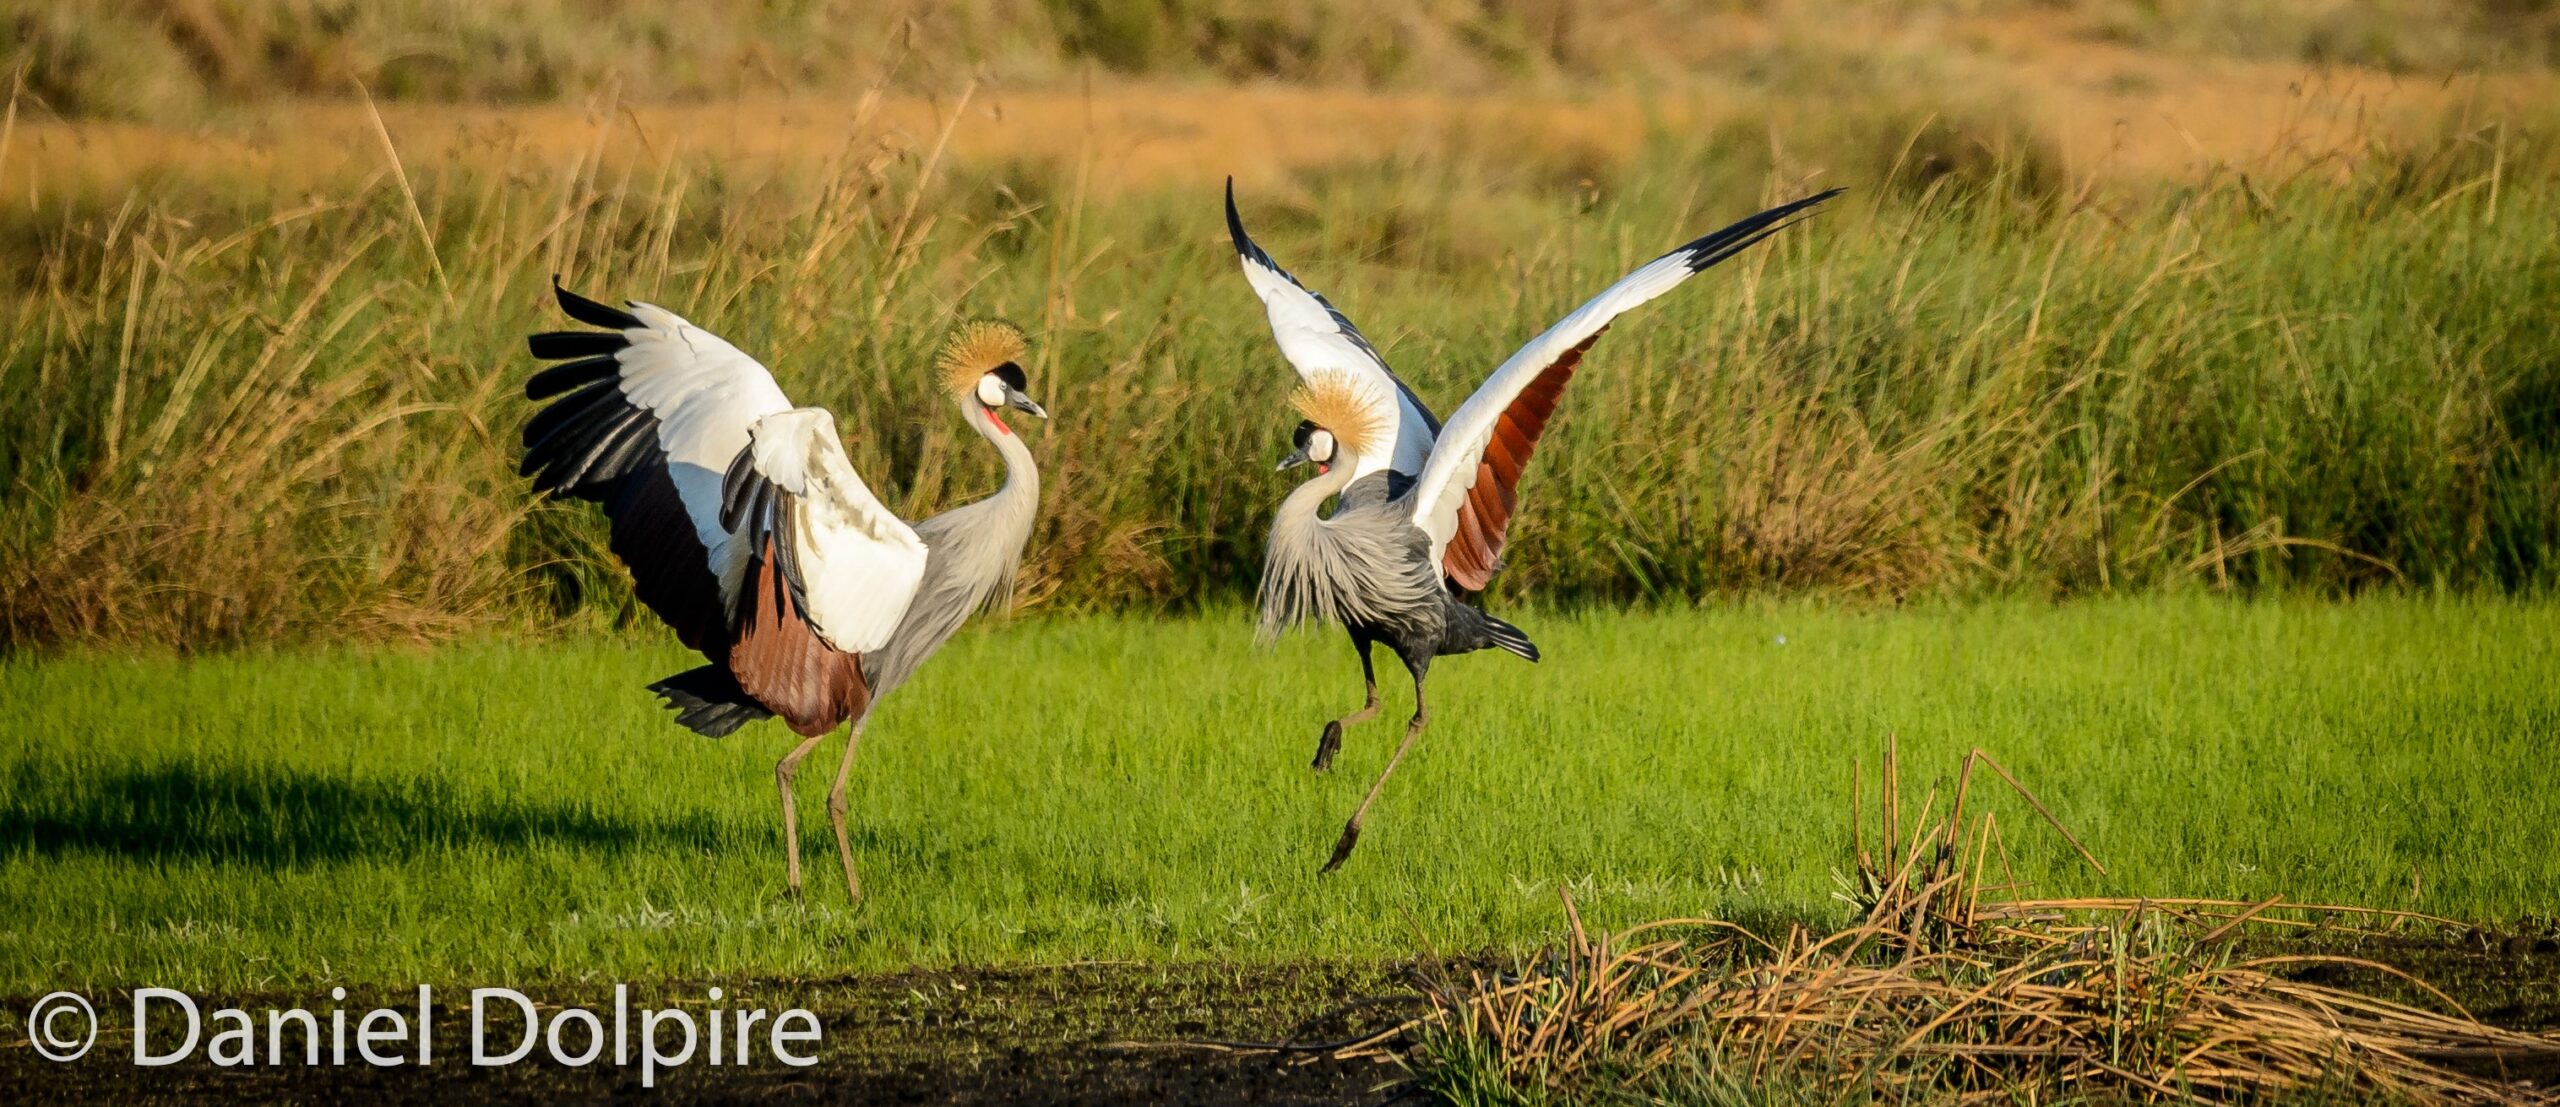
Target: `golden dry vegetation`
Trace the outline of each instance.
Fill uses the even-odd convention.
[[[2497,120],[2560,99],[2560,80],[2543,69],[2418,75],[2349,64],[2179,53],[2106,39],[2088,21],[2053,14],[1917,19],[1868,15],[1824,24],[1727,16],[1711,21],[1733,55],[1791,58],[1795,73],[1701,69],[1661,87],[1523,85],[1496,92],[1135,78],[1100,69],[1038,84],[955,75],[932,94],[879,85],[823,91],[762,89],[707,102],[650,101],[613,85],[550,103],[365,102],[354,97],[265,99],[179,122],[57,117],[21,110],[0,176],[0,202],[41,209],[49,192],[114,193],[141,181],[218,182],[280,192],[342,187],[387,169],[376,110],[412,173],[457,170],[546,173],[596,153],[637,166],[681,161],[751,178],[930,148],[946,129],[954,161],[1085,173],[1097,188],[1209,183],[1231,173],[1251,183],[1283,183],[1293,171],[1369,163],[1387,153],[1416,160],[1513,141],[1536,147],[1541,159],[1621,168],[1645,151],[1649,129],[1759,128],[1782,154],[1791,134],[1830,126],[1851,104],[1921,120],[1944,114],[1992,118],[2052,147],[2073,179],[2189,180],[2220,166],[2280,174],[2315,165],[2343,174],[2375,150],[2467,120]]]
[[[670,304],[760,353],[795,396],[836,409],[858,460],[904,511],[932,511],[982,486],[988,471],[908,379],[952,319],[999,313],[1029,323],[1052,422],[1037,445],[1053,478],[1022,595],[1029,604],[1178,610],[1248,594],[1271,498],[1265,453],[1289,382],[1231,269],[1215,182],[1233,173],[1265,244],[1346,308],[1444,410],[1515,343],[1644,256],[1773,199],[1836,184],[1852,192],[1821,219],[1613,334],[1541,455],[1503,589],[1561,602],[1669,600],[1740,591],[2051,595],[2150,587],[2543,586],[2560,562],[2560,454],[2552,446],[2556,83],[2533,34],[2489,35],[2492,0],[2447,15],[2369,4],[2276,21],[2245,0],[1710,5],[1384,4],[1355,21],[1324,5],[993,3],[888,13],[826,3],[624,8],[608,23],[568,0],[479,9],[323,2],[76,5],[16,0],[0,154],[0,256],[10,259],[0,360],[0,644],[239,642],[443,635],[635,611],[587,513],[531,504],[512,469],[524,332],[555,325],[548,280]]]

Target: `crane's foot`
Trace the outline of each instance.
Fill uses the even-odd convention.
[[[1335,756],[1341,745],[1343,726],[1339,719],[1327,723],[1323,729],[1311,767],[1315,772],[1326,772],[1330,770]]]
[[[1330,873],[1340,868],[1351,854],[1359,838],[1361,827],[1356,821],[1347,824],[1328,861],[1321,869],[1320,873]]]

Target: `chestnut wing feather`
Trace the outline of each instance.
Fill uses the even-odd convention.
[[[1515,352],[1448,420],[1411,495],[1414,522],[1432,539],[1432,554],[1454,586],[1480,591],[1499,567],[1509,525],[1517,506],[1517,484],[1567,384],[1592,344],[1617,316],[1666,293],[1699,272],[1732,257],[1783,228],[1792,216],[1839,194],[1835,189],[1763,211],[1684,245],[1631,272]]]
[[[732,535],[738,561],[731,609],[736,643],[727,660],[741,687],[803,734],[816,734],[862,712],[871,694],[861,670],[861,656],[886,644],[916,594],[928,553],[914,530],[879,503],[846,459],[831,416],[822,409],[802,408],[770,415],[753,425],[749,442],[724,475],[718,523]]]

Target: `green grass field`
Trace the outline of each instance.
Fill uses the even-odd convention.
[[[240,989],[312,984],[803,976],[924,964],[1211,959],[1253,961],[1530,946],[1556,930],[1563,883],[1597,926],[1681,913],[1838,920],[1832,873],[1845,860],[1850,764],[1898,734],[1913,799],[1975,745],[2005,760],[2110,866],[2087,873],[2014,797],[1989,800],[2037,891],[2295,897],[2509,921],[2560,905],[2559,605],[2408,597],[2329,604],[2171,598],[1869,610],[1786,603],[1652,614],[1515,613],[1549,653],[1536,668],[1496,654],[1446,661],[1435,676],[1434,729],[1396,780],[1348,870],[1320,879],[1315,867],[1399,730],[1391,720],[1354,731],[1332,776],[1305,768],[1319,722],[1357,702],[1357,665],[1330,635],[1255,651],[1240,612],[1192,621],[1028,621],[962,637],[876,718],[856,774],[857,845],[870,898],[848,910],[823,831],[830,746],[802,774],[811,885],[805,906],[784,899],[771,768],[788,735],[769,723],[717,742],[677,730],[638,686],[684,662],[672,646],[474,644],[422,652],[237,654],[190,661],[20,657],[0,663],[0,994],[138,983]]]
[[[622,984],[688,1003],[709,983],[810,1003],[839,1033],[825,1073],[700,1074],[683,1096],[1095,1102],[1361,1096],[1375,1072],[1246,1058],[1106,1046],[1295,1034],[1426,969],[1539,949],[1564,929],[1563,888],[1592,930],[1705,914],[1756,925],[1851,925],[1852,788],[1897,741],[1907,822],[1977,747],[1999,759],[2106,865],[2097,872],[2018,795],[1975,779],[2029,895],[2215,896],[2421,911],[2487,931],[2351,942],[2505,1026],[2560,1027],[2560,474],[2560,0],[1857,0],[1621,4],[1298,0],[702,0],[445,2],[0,0],[0,1086],[79,1100],[619,1096],[618,1073],[558,1068],[396,1089],[366,1073],[68,1070],[21,1048],[32,996],[61,988],[104,999],[145,984],[248,999],[503,985],[569,1004]],[[852,780],[863,901],[847,901],[824,811],[836,744],[801,770],[805,897],[787,896],[772,766],[793,740],[777,723],[711,741],[679,728],[642,686],[695,663],[638,602],[591,505],[535,501],[519,472],[530,333],[563,327],[552,287],[662,303],[762,359],[794,401],[830,409],[868,486],[911,520],[984,496],[1000,478],[928,370],[957,321],[998,315],[1025,327],[1043,496],[1009,619],[970,627],[874,719]],[[1401,732],[1411,687],[1387,660],[1387,712],[1350,735],[1332,774],[1308,769],[1320,725],[1360,702],[1359,667],[1337,631],[1254,647],[1251,616],[1296,386],[1224,230],[1221,182],[1270,253],[1341,307],[1443,416],[1521,342],[1659,251],[1780,200],[1843,187],[1818,216],[1613,324],[1543,436],[1490,605],[1538,639],[1544,664],[1485,654],[1437,666],[1431,733],[1391,786],[1345,872],[1316,871]],[[1708,1102],[1820,1102],[1778,1081],[1698,1093]]]

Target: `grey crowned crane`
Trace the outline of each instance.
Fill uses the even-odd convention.
[[[847,834],[847,783],[867,715],[978,609],[1009,594],[1040,495],[1032,454],[1003,419],[1006,409],[1046,417],[1025,392],[1023,335],[1006,323],[977,322],[957,330],[941,351],[939,369],[962,418],[1002,455],[1007,477],[998,493],[909,526],[879,502],[850,464],[829,411],[792,405],[765,368],[731,344],[662,308],[634,301],[623,311],[554,287],[559,305],[572,319],[602,330],[542,333],[528,339],[533,357],[562,362],[531,377],[527,398],[548,402],[524,429],[522,471],[544,495],[595,501],[610,519],[610,549],[630,571],[637,596],[709,663],[650,684],[686,728],[719,738],[752,721],[778,716],[801,738],[777,764],[790,892],[802,883],[793,782],[799,764],[839,725],[851,724],[827,806],[851,895],[861,896]]]
[[[1282,469],[1313,462],[1319,474],[1290,493],[1276,514],[1267,550],[1260,596],[1262,634],[1266,639],[1297,622],[1330,620],[1345,627],[1363,666],[1367,700],[1361,709],[1324,724],[1313,766],[1326,771],[1339,748],[1344,729],[1375,717],[1381,706],[1370,648],[1381,642],[1394,651],[1413,679],[1416,704],[1404,738],[1347,822],[1323,871],[1339,869],[1356,846],[1365,816],[1427,724],[1424,685],[1433,658],[1498,647],[1534,662],[1540,652],[1521,631],[1469,602],[1499,570],[1520,477],[1579,362],[1614,319],[1774,234],[1796,215],[1838,194],[1836,189],[1772,208],[1677,248],[1629,274],[1518,350],[1442,425],[1343,313],[1278,266],[1245,232],[1228,182],[1226,209],[1229,231],[1248,281],[1264,303],[1280,351],[1304,381],[1293,401],[1304,419]],[[1330,517],[1319,514],[1328,498],[1337,502]]]

